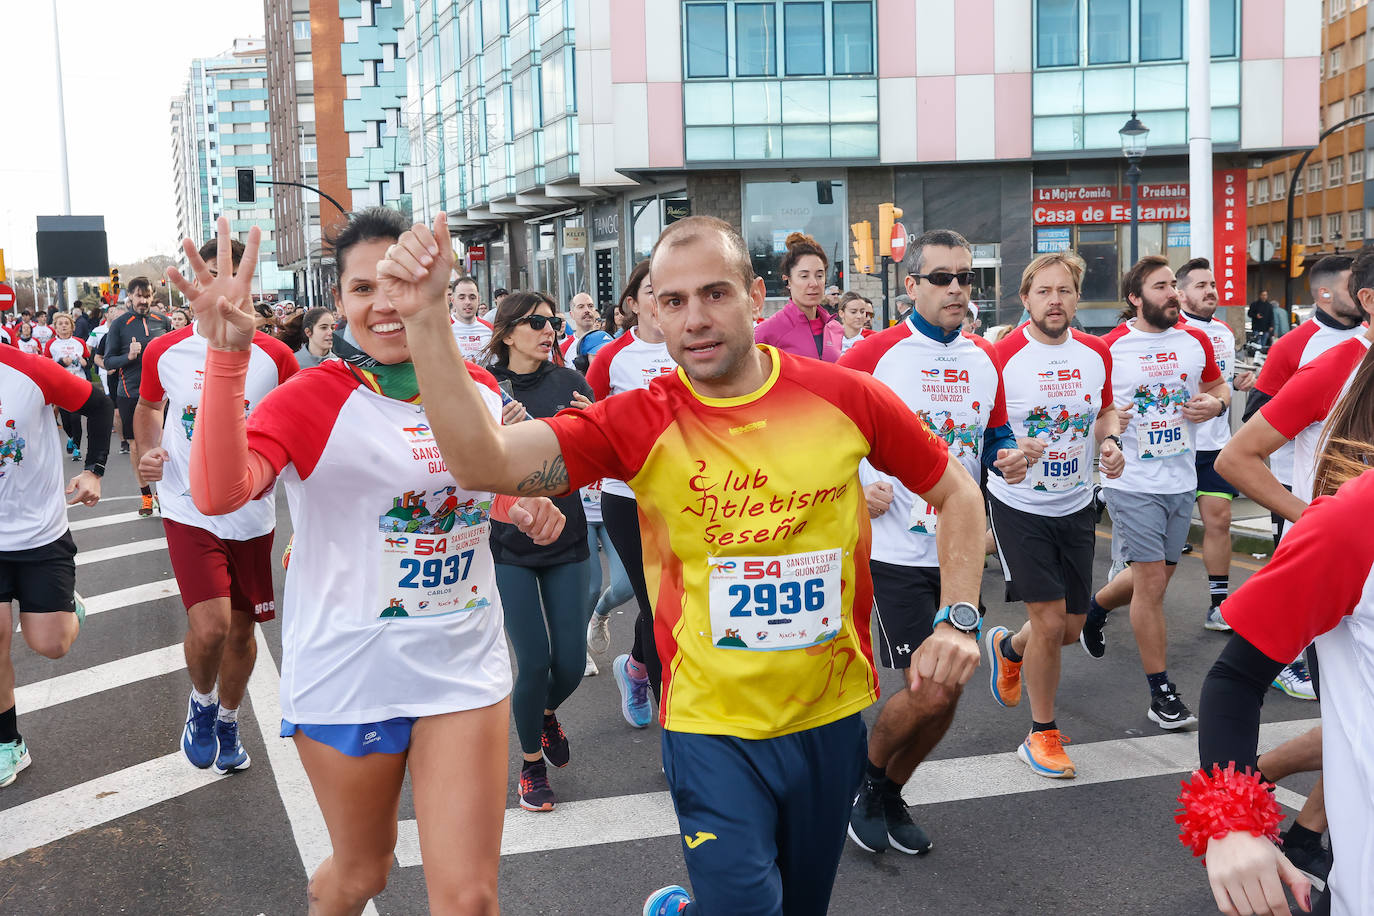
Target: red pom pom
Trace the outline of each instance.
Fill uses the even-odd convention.
[[[1180,841],[1191,848],[1195,856],[1204,856],[1210,840],[1240,830],[1277,842],[1282,814],[1270,788],[1263,783],[1258,773],[1248,770],[1238,773],[1233,762],[1224,770],[1215,764],[1210,775],[1201,770],[1194,771],[1190,782],[1182,783],[1175,820],[1180,826]]]

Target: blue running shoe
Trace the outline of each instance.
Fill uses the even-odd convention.
[[[626,721],[635,728],[646,728],[653,719],[652,707],[649,698],[649,682],[647,677],[640,679],[634,678],[628,671],[629,654],[622,654],[613,661],[613,675],[622,698],[622,713]]]
[[[237,770],[246,770],[250,765],[250,757],[242,746],[239,737],[237,721],[227,721],[216,717],[214,726],[218,749],[212,768],[217,775],[224,775]]]
[[[181,742],[182,750],[190,763],[200,769],[209,768],[216,758],[218,753],[218,744],[215,725],[219,707],[217,703],[202,706],[192,698],[188,700],[188,715]]]
[[[658,889],[646,899],[642,912],[643,916],[675,916],[692,901],[689,895],[681,886],[674,885]]]
[[[68,454],[72,454],[76,447],[75,443],[73,439],[69,437],[66,443],[66,450]]]
[[[87,613],[87,609],[83,599],[79,594],[74,592],[73,596],[74,602],[74,612],[78,620],[79,628],[84,626],[84,621]]]
[[[8,786],[14,782],[18,773],[28,767],[31,763],[31,757],[25,743],[22,739],[10,742],[0,743],[0,788]]]
[[[79,447],[73,449],[71,453],[71,460],[75,462],[76,461],[80,461],[82,457],[82,453]]]

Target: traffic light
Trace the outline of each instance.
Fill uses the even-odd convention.
[[[861,221],[850,225],[855,238],[853,244],[854,258],[853,267],[856,272],[870,274],[874,272],[874,254],[872,232],[872,227],[870,221]]]
[[[110,293],[110,283],[106,282],[101,282],[99,285],[99,292],[102,300],[107,299]]]
[[[886,202],[879,205],[879,218],[878,253],[885,257],[891,257],[891,240],[892,230],[895,222],[903,216],[903,211],[890,202]]]
[[[121,287],[118,268],[110,268],[110,292],[117,300]]]
[[[241,167],[236,169],[237,191],[236,201],[241,204],[253,203],[257,200],[255,169]]]
[[[1289,273],[1290,277],[1294,278],[1298,278],[1302,276],[1305,257],[1305,244],[1293,244],[1290,252]]]

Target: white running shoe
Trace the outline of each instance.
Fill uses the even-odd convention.
[[[586,659],[586,665],[584,671],[584,677],[596,676],[599,672],[598,667],[590,654],[587,654]]]
[[[1317,699],[1315,691],[1304,660],[1298,660],[1283,668],[1272,683],[1273,687],[1296,699],[1313,701]]]
[[[593,613],[589,622],[587,632],[587,647],[589,652],[599,654],[607,652],[610,646],[610,615],[601,615]]]
[[[1206,630],[1220,632],[1232,632],[1232,627],[1226,622],[1219,607],[1213,607],[1208,610],[1205,619],[1204,626]]]

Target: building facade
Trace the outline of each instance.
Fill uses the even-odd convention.
[[[1292,244],[1304,246],[1303,256],[1306,267],[1328,254],[1350,253],[1364,245],[1374,210],[1374,188],[1367,188],[1366,181],[1374,156],[1367,143],[1374,135],[1359,121],[1334,131],[1321,142],[1296,174],[1300,156],[1284,156],[1248,172],[1247,193],[1252,290],[1267,289],[1277,301],[1285,285],[1287,220],[1290,193],[1293,212]],[[1368,111],[1373,89],[1374,68],[1366,66],[1374,50],[1374,40],[1369,36],[1366,0],[1322,0],[1320,7],[1320,126],[1322,133]],[[1310,304],[1312,295],[1301,280],[1292,283],[1293,304]]]
[[[183,96],[172,106],[173,141],[177,156],[174,174],[177,184],[179,232],[191,239],[213,239],[215,221],[221,214],[229,219],[231,233],[244,241],[253,225],[261,228],[262,240],[254,291],[268,299],[292,295],[292,276],[278,270],[272,188],[258,185],[254,202],[238,203],[236,191],[236,169],[247,166],[264,179],[270,175],[267,55],[263,39],[236,39],[232,49],[216,57],[193,60]]]
[[[789,232],[808,231],[830,254],[835,282],[876,294],[879,280],[848,270],[852,222],[877,220],[878,203],[895,201],[909,238],[929,228],[956,228],[974,245],[978,300],[987,324],[1018,318],[1020,270],[1038,252],[1074,247],[1088,259],[1084,323],[1111,324],[1129,246],[1130,211],[1119,131],[1134,110],[1151,131],[1141,179],[1140,253],[1163,253],[1177,264],[1188,257],[1189,46],[1185,0],[604,0],[458,0],[452,3],[406,3],[403,35],[412,162],[407,174],[417,214],[446,209],[485,292],[497,287],[538,287],[565,301],[583,289],[613,302],[629,266],[646,256],[663,227],[689,213],[712,213],[740,228],[775,306],[787,296],[776,266]],[[1245,232],[1236,176],[1251,161],[1311,145],[1316,140],[1321,27],[1317,0],[1207,0],[1211,27],[1208,48],[1218,230]]]

